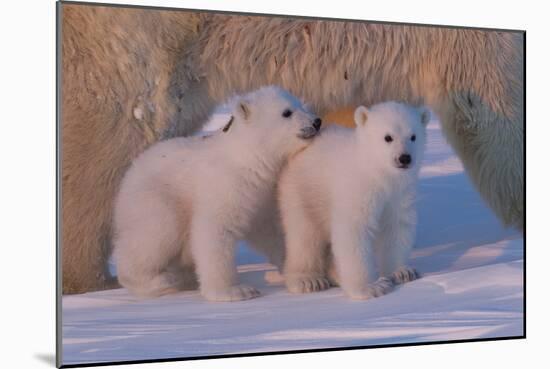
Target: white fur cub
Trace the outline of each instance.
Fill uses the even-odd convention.
[[[280,172],[288,157],[305,148],[320,129],[321,119],[307,111],[295,97],[278,87],[270,86],[231,100],[232,117],[223,130],[208,137],[176,138],[156,143],[135,160],[123,179],[115,204],[114,215],[114,254],[119,282],[133,293],[143,296],[156,296],[184,289],[196,288],[198,278],[201,293],[206,299],[214,301],[232,301],[252,298],[260,294],[255,288],[238,283],[234,252],[236,240],[249,239],[253,244],[264,245],[267,254],[282,255],[270,242],[276,242],[277,234],[272,223],[276,185]]]
[[[329,287],[329,271],[333,262],[338,283],[352,299],[365,299],[382,295],[390,291],[395,283],[406,282],[418,278],[417,272],[406,265],[414,240],[416,227],[415,190],[419,167],[423,156],[429,111],[394,102],[386,102],[367,108],[360,106],[355,111],[356,129],[349,129],[333,126],[324,129],[311,145],[292,160],[283,172],[279,185],[279,200],[286,245],[285,278],[288,291],[296,293],[318,291]]]

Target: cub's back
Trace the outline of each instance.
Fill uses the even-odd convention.
[[[299,206],[306,211],[307,215],[313,218],[318,223],[328,224],[332,197],[332,189],[340,176],[343,168],[350,159],[352,147],[354,140],[354,129],[332,125],[323,129],[320,133],[306,149],[291,159],[281,174],[279,185],[279,198],[281,206]]]
[[[158,196],[171,198],[185,195],[186,192],[190,192],[194,186],[193,182],[198,168],[206,166],[207,154],[215,145],[216,137],[179,137],[155,143],[139,155],[132,163],[125,174],[120,185],[120,190],[115,201],[115,207],[129,206],[136,198]]]

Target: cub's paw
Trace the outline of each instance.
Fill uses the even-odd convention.
[[[330,283],[328,279],[324,277],[320,276],[303,276],[301,277],[287,277],[286,284],[287,288],[289,292],[299,294],[315,292],[324,290],[330,288]]]
[[[402,267],[398,269],[390,276],[390,277],[394,284],[401,284],[409,282],[417,279],[420,278],[420,274],[416,269],[409,267]]]
[[[245,285],[235,285],[222,290],[211,290],[203,291],[202,293],[205,298],[210,301],[225,302],[246,300],[254,298],[260,296],[260,292],[253,287]]]
[[[366,286],[366,287],[356,291],[349,291],[348,294],[352,299],[369,299],[379,297],[384,295],[392,291],[394,287],[394,284],[390,278],[384,277],[380,277],[377,281]]]

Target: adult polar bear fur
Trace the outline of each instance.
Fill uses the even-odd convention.
[[[445,134],[462,161],[473,182],[485,200],[505,224],[523,228],[524,203],[523,33],[413,26],[256,16],[226,15],[188,11],[171,11],[108,7],[60,3],[61,37],[61,187],[61,268],[63,293],[72,293],[109,288],[107,262],[111,249],[113,200],[123,175],[131,161],[146,148],[161,138],[192,134],[205,121],[213,108],[236,92],[250,91],[267,84],[277,84],[308,102],[319,115],[347,106],[369,105],[388,100],[398,100],[413,104],[425,101],[439,117]]]
[[[252,298],[259,294],[255,288],[238,283],[235,261],[235,243],[241,239],[249,240],[268,255],[280,256],[281,239],[263,229],[257,220],[272,218],[268,225],[276,225],[276,213],[271,210],[279,173],[289,157],[304,149],[321,125],[320,119],[304,109],[296,98],[278,87],[265,87],[242,97],[237,97],[230,105],[234,107],[231,120],[221,132],[206,138],[174,138],[155,144],[136,159],[125,176],[115,202],[114,229],[114,252],[119,282],[133,293],[143,296],[157,296],[183,289],[196,288],[195,271],[198,278],[201,294],[211,301],[232,301]],[[282,257],[271,261],[279,265],[282,261]]]
[[[338,283],[351,298],[364,299],[379,296],[390,291],[394,283],[401,283],[417,278],[417,272],[406,265],[414,240],[416,225],[415,197],[418,172],[423,155],[425,140],[425,126],[429,119],[429,111],[393,102],[386,102],[367,108],[360,106],[355,112],[356,129],[330,127],[324,130],[308,148],[294,158],[283,171],[279,185],[279,200],[286,245],[285,278],[288,290],[297,293],[311,292],[328,288],[331,253],[333,258]],[[318,162],[324,163],[319,169]]]

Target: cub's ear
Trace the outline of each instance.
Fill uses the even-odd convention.
[[[233,123],[234,119],[234,118],[233,114],[230,118],[230,119],[223,128],[222,132],[227,132],[230,128]]]
[[[368,117],[368,109],[364,106],[360,106],[358,107],[357,107],[354,113],[354,119],[357,127],[363,126],[366,124]]]
[[[425,108],[425,107],[420,109],[421,118],[421,122],[425,127],[431,118],[431,114],[429,110],[429,109]]]
[[[248,102],[244,100],[240,100],[237,104],[236,107],[236,111],[235,113],[245,120],[247,120],[250,116],[250,109],[249,102]]]

